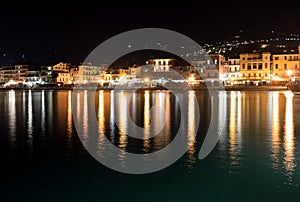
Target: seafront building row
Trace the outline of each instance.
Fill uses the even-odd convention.
[[[163,85],[169,82],[177,83],[178,82],[188,82],[191,84],[199,84],[205,80],[211,81],[211,83],[217,83],[221,82],[227,85],[260,85],[279,84],[283,85],[289,81],[296,81],[300,75],[299,66],[300,68],[300,44],[298,50],[284,51],[280,53],[262,52],[240,53],[238,58],[227,58],[220,54],[209,54],[201,61],[194,60],[191,65],[186,66],[176,65],[176,60],[172,58],[162,59],[152,59],[147,61],[145,65],[140,66],[134,65],[130,67],[110,69],[106,64],[96,65],[90,63],[82,64],[78,66],[71,66],[71,64],[62,62],[52,66],[42,66],[37,70],[32,70],[31,66],[24,64],[5,66],[0,67],[0,86],[4,87],[15,85],[21,85],[29,87],[40,85],[56,85],[60,86],[76,84],[82,84],[97,83],[103,86],[122,85]]]

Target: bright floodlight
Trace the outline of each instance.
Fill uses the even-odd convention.
[[[290,70],[288,70],[287,73],[288,76],[290,76],[294,73]]]

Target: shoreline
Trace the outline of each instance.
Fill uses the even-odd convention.
[[[139,88],[124,88],[119,87],[115,88],[87,87],[76,87],[76,90],[94,90],[98,91],[101,90],[110,91],[114,90],[125,91],[164,91],[169,91],[167,90],[174,91],[202,91],[207,92],[208,88],[204,87],[186,88],[187,89],[177,88],[179,89],[171,88],[169,89],[161,87]],[[283,91],[292,90],[285,86],[233,86],[226,86],[224,87],[209,87],[209,91]],[[11,90],[24,91],[30,91],[28,90],[37,91],[41,91],[45,90],[50,91],[71,90],[75,90],[74,89],[73,87],[59,87],[55,88],[51,87],[35,87],[33,88],[0,88],[0,91],[7,91]]]

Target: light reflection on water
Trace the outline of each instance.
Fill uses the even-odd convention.
[[[280,169],[280,150],[281,144],[280,135],[280,131],[279,109],[279,94],[278,92],[274,92],[272,96],[272,113],[273,111],[272,118],[272,132],[272,150],[271,157],[273,161],[272,160],[272,165],[273,169],[278,170]]]
[[[271,121],[272,129],[272,151],[270,156],[272,161],[272,168],[278,173],[282,173],[286,178],[285,183],[291,186],[297,165],[295,155],[295,148],[296,140],[294,134],[294,114],[293,110],[294,106],[293,101],[294,94],[291,92],[286,92],[282,93],[276,92],[272,92],[272,117]]]
[[[73,127],[72,123],[73,125],[72,118],[72,92],[70,91],[68,91],[67,100],[68,100],[67,105],[67,123],[66,121],[67,126],[66,131],[67,129],[67,137],[68,155],[69,153],[72,149],[73,148],[72,144],[73,134]],[[44,91],[43,92],[44,94]]]
[[[9,93],[8,105],[9,105],[8,109],[9,125],[9,130],[10,142],[12,143],[16,141],[16,108],[15,92],[14,90],[10,90]]]
[[[30,148],[32,149],[33,145],[33,108],[32,97],[32,93],[30,89],[28,93],[28,99],[27,97],[28,102],[27,109],[27,139],[28,137],[27,142]],[[32,153],[32,152],[33,151],[29,152]]]
[[[149,152],[150,142],[150,138],[149,140],[151,127],[150,124],[151,124],[150,107],[150,94],[148,90],[144,92],[144,126],[145,130],[144,137],[143,145],[144,149],[145,152]]]
[[[43,135],[46,133],[46,119],[45,121],[46,115],[46,108],[45,95],[45,91],[43,90],[41,94],[41,114],[40,112],[41,116],[41,131]],[[68,110],[68,115],[69,113],[69,108]],[[72,132],[71,130],[70,132]],[[69,129],[69,126],[68,127]]]
[[[240,166],[242,162],[241,161],[242,144],[241,131],[241,96],[240,92],[238,92],[232,91],[230,95],[230,107],[229,128],[229,151],[231,162],[231,169],[234,170]]]
[[[243,92],[234,91],[230,92],[220,92],[218,100],[219,111],[217,120],[226,119],[225,132],[221,137],[217,146],[213,153],[221,163],[223,169],[227,169],[230,174],[242,173],[242,166],[248,162],[251,155],[260,158],[261,164],[270,164],[268,172],[276,176],[284,177],[284,183],[288,185],[294,185],[297,168],[299,161],[297,143],[297,135],[295,122],[296,118],[296,109],[300,108],[300,103],[295,104],[295,95],[291,92]],[[145,153],[160,149],[168,144],[176,133],[175,121],[180,107],[170,92],[148,91],[136,93],[123,91],[99,91],[96,95],[96,110],[99,135],[97,145],[98,155],[105,155],[105,151],[110,145],[103,145],[106,137],[117,146],[122,149],[118,158],[124,163],[124,153],[130,147],[134,147],[134,151]],[[34,141],[35,137],[41,134],[50,137],[65,137],[68,155],[72,155],[72,151],[76,149],[73,144],[76,136],[72,115],[72,91],[60,92],[63,96],[57,98],[59,92],[51,91],[11,91],[1,94],[0,99],[7,101],[5,108],[8,114],[3,114],[7,120],[7,124],[3,126],[9,142],[13,144],[22,140],[18,131],[23,131],[28,147],[32,149],[37,145]],[[199,105],[207,105],[205,99],[209,94],[190,91],[178,95],[179,99],[186,99],[187,109],[186,132],[187,145],[193,140],[192,135],[196,132],[195,119],[195,107],[197,103],[193,98],[195,94]],[[88,91],[82,91],[75,96],[76,104],[76,116],[83,129],[85,143],[88,144],[89,121],[88,99],[90,99]],[[135,142],[128,138],[128,115],[129,111],[133,121],[139,123],[144,128],[143,141]],[[191,169],[197,169],[197,153],[199,146],[197,140],[187,151],[186,159],[187,167]],[[53,125],[56,121],[66,128],[57,128]],[[155,137],[149,138],[153,132],[160,132]],[[206,114],[202,113],[200,118],[205,119]],[[200,122],[200,128],[205,126]],[[36,117],[37,113],[42,117]],[[259,154],[258,148],[262,150]],[[65,106],[58,109],[58,106]],[[54,102],[55,98],[59,102]],[[118,121],[118,126],[114,123]],[[125,103],[129,103],[128,107]]]
[[[293,98],[294,94],[289,92],[284,93],[286,100],[285,118],[284,127],[284,164],[286,172],[285,173],[288,179],[287,180],[290,185],[292,182],[293,176],[295,171],[296,165],[294,153],[295,146],[294,127],[294,123],[293,102]]]
[[[187,153],[188,154],[187,165],[192,168],[196,161],[195,152],[194,135],[197,131],[196,132],[196,127],[195,118],[196,120],[195,111],[195,97],[194,99],[195,93],[192,91],[190,91],[188,95],[188,118],[187,137],[187,146],[191,145],[188,150]]]
[[[224,157],[228,156],[229,172],[234,173],[238,173],[243,161],[243,137],[242,132],[246,129],[242,124],[247,123],[249,127],[260,124],[269,119],[263,120],[269,115],[264,107],[265,103],[261,103],[261,100],[269,100],[271,105],[272,113],[268,123],[272,129],[271,165],[274,170],[281,172],[288,178],[287,183],[291,183],[296,167],[294,152],[295,148],[294,126],[293,115],[293,93],[289,92],[281,93],[277,92],[267,93],[262,95],[258,94],[248,95],[233,91],[228,93],[221,92],[218,99],[220,113],[218,113],[218,120],[224,119],[224,110],[228,110],[228,136],[224,133],[220,138],[220,142],[218,147]],[[178,106],[176,103],[171,102],[171,93],[167,92],[153,92],[145,91],[141,96],[141,93],[132,95],[132,92],[110,92],[98,91],[97,113],[99,134],[98,145],[99,155],[105,155],[104,150],[109,145],[103,145],[106,132],[109,133],[111,142],[115,141],[116,129],[115,120],[118,124],[117,141],[117,146],[121,148],[119,158],[121,162],[125,161],[125,152],[128,146],[128,113],[131,108],[131,117],[140,117],[139,113],[143,114],[144,139],[141,146],[143,152],[149,152],[151,148],[162,148],[168,144],[171,140],[173,132],[170,125],[172,121],[171,112],[171,108]],[[84,140],[88,139],[88,92],[77,93],[77,116],[82,125],[84,133]],[[188,92],[187,97],[188,113],[187,128],[187,143],[189,144],[195,131],[195,112],[194,110],[195,102],[193,98],[195,92]],[[188,167],[192,168],[196,162],[196,149],[194,144],[187,150],[187,159]],[[71,117],[71,92],[68,92],[68,99],[67,122],[70,123]],[[157,132],[161,130],[161,134],[154,136],[153,141],[149,138],[151,132]],[[285,114],[279,114],[279,108],[285,106]],[[279,102],[279,97],[285,97],[285,104],[283,101]],[[139,108],[135,103],[143,103],[143,107]],[[279,121],[281,116],[284,116],[284,122]],[[244,116],[245,111],[253,114]],[[143,99],[143,102],[137,102],[136,99]],[[67,131],[71,130],[69,123]],[[282,133],[285,138],[280,138]],[[136,110],[141,108],[143,112]],[[139,118],[131,118],[136,121]],[[251,129],[247,132],[251,135]],[[104,110],[109,108],[108,113]],[[106,123],[110,123],[109,128]],[[161,124],[164,123],[163,130]],[[133,98],[132,102],[128,101]],[[255,117],[254,121],[250,120]]]

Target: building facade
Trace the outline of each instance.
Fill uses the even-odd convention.
[[[23,83],[23,82],[25,79],[25,74],[29,69],[29,65],[14,65],[10,66],[2,66],[0,69],[0,83],[6,83],[10,81],[14,81],[18,83]]]
[[[71,80],[70,74],[69,72],[70,64],[68,63],[61,62],[53,66],[52,71],[53,77],[55,78],[55,82],[61,84],[69,84]]]
[[[106,69],[106,65],[102,65],[98,66],[93,65],[90,63],[86,63],[88,64],[83,64],[78,66],[78,83],[84,84],[87,83],[98,83],[104,80],[105,71]]]
[[[26,71],[25,74],[25,78],[23,82],[23,85],[27,87],[32,87],[36,85],[39,85],[41,83],[40,76],[40,71],[34,71],[30,70],[32,71]]]
[[[69,72],[70,64],[68,63],[61,62],[53,66],[52,71],[61,72]]]
[[[271,54],[270,52],[266,52],[260,53],[255,52],[251,53],[244,53],[240,54],[240,69],[241,79],[245,81],[252,82],[265,81],[270,80],[271,76],[271,71],[272,65]]]
[[[49,84],[53,83],[52,72],[52,66],[41,66],[40,75],[41,84]]]
[[[75,67],[71,67],[70,70],[70,83],[75,84],[77,84],[79,80],[78,73],[78,67],[74,66]]]
[[[226,80],[228,77],[228,66],[225,65],[225,58],[223,55],[219,54],[210,54],[206,56],[206,67],[204,73],[205,76],[204,77],[205,79],[214,81],[215,80]]]
[[[292,77],[299,77],[299,67],[300,63],[299,61],[300,55],[299,55],[300,49],[299,51],[298,53],[290,53],[274,54],[273,57],[273,63],[272,74],[273,78],[281,80],[288,80]],[[299,45],[299,50],[300,48],[300,46]]]

